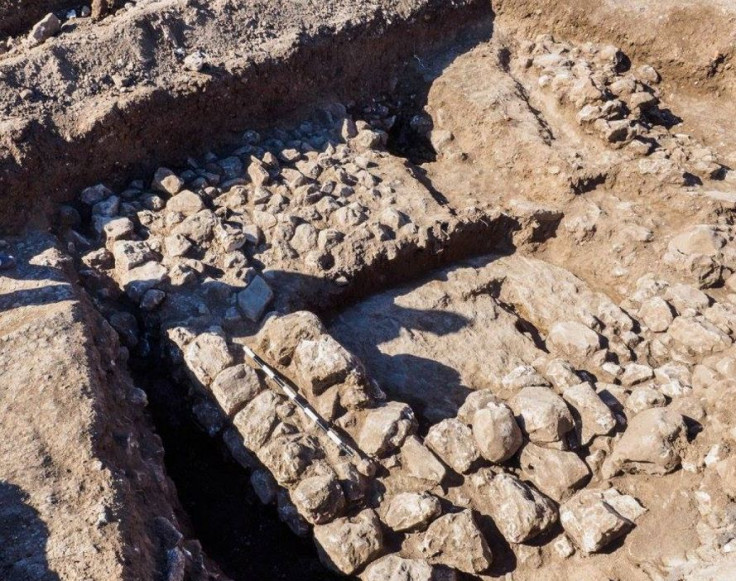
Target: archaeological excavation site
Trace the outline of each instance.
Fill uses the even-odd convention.
[[[736,581],[736,2],[729,0],[136,0],[0,0],[0,581]]]

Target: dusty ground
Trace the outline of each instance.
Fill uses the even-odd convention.
[[[203,573],[201,558],[176,529],[186,526],[174,489],[163,470],[161,443],[143,412],[145,392],[135,387],[125,369],[127,353],[120,345],[116,333],[94,309],[77,284],[70,257],[59,251],[51,235],[34,234],[10,246],[20,265],[0,280],[2,419],[3,432],[0,471],[2,501],[0,570],[4,579],[139,579],[165,574],[170,551],[176,552],[185,564],[183,549],[191,552],[189,568],[192,574]]]
[[[736,374],[736,109],[736,12],[729,1],[630,2],[335,2],[322,5],[138,2],[97,23],[85,18],[66,20],[58,35],[33,48],[12,38],[0,60],[5,149],[2,220],[18,231],[33,208],[33,225],[48,225],[72,260],[54,293],[26,285],[36,233],[11,240],[17,263],[4,279],[8,338],[21,323],[26,332],[2,345],[9,382],[37,369],[26,361],[38,317],[62,344],[100,336],[97,310],[108,320],[147,391],[172,476],[205,551],[233,579],[319,577],[329,573],[371,581],[444,579],[729,580],[736,568],[736,417],[733,412]],[[205,575],[184,540],[164,554],[147,524],[155,515],[180,510],[172,488],[151,485],[138,495],[118,491],[161,472],[159,446],[134,398],[110,404],[107,392],[56,390],[56,381],[96,367],[82,358],[58,354],[30,383],[50,392],[48,411],[34,390],[6,389],[11,421],[3,467],[10,476],[0,498],[12,516],[4,567],[25,567],[39,578],[185,578]],[[87,459],[127,465],[124,479],[100,475],[100,489],[72,498],[67,485],[22,466],[28,456],[56,471],[72,464],[73,483],[87,475]],[[77,540],[76,555],[95,545],[105,558],[68,562],[58,539],[64,533]],[[114,500],[131,519],[79,520]],[[136,430],[131,457],[119,458],[120,431],[112,417]],[[53,323],[74,298],[85,314],[81,325]],[[26,319],[12,297],[32,291],[44,299]],[[107,389],[128,381],[123,356]],[[65,428],[45,445],[45,434],[60,414]],[[284,375],[298,395],[270,380],[271,368]],[[29,17],[4,34],[26,34],[35,21]],[[65,444],[99,429],[99,443]],[[157,461],[146,469],[129,468],[145,460],[148,445]],[[280,570],[275,543],[294,558]],[[90,300],[71,282],[76,272]],[[78,407],[67,397],[90,398]],[[58,412],[69,405],[81,416]],[[252,348],[269,368],[250,357]]]

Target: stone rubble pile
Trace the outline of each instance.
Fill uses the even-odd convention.
[[[686,184],[720,177],[726,172],[713,151],[688,135],[670,132],[669,128],[675,124],[676,118],[661,102],[658,87],[660,76],[652,66],[644,65],[630,71],[628,59],[618,47],[587,42],[579,45],[564,42],[558,42],[550,35],[541,35],[533,41],[526,41],[521,49],[527,66],[538,74],[538,86],[553,94],[562,105],[574,109],[577,122],[591,134],[599,137],[614,148],[624,148],[634,158],[639,158],[639,171],[643,174],[653,174],[664,180]]]
[[[362,286],[371,280],[370,272],[444,248],[466,231],[491,232],[498,217],[473,210],[454,212],[436,202],[401,161],[383,150],[388,134],[361,121],[353,121],[341,105],[333,105],[292,130],[277,129],[263,136],[254,131],[244,132],[242,145],[223,157],[210,153],[200,160],[190,159],[188,168],[178,173],[159,167],[149,186],[139,179],[117,194],[100,183],[81,192],[78,207],[64,206],[59,214],[67,244],[81,256],[89,286],[102,288],[111,280],[119,282],[126,294],[144,310],[155,311],[168,295],[177,298],[172,308],[184,315],[193,308],[204,314],[228,301],[226,320],[236,325],[241,318],[256,324],[275,298],[283,305],[325,301],[348,286]],[[91,223],[91,232],[80,232],[81,216]],[[382,127],[390,126],[390,120],[375,121]],[[279,286],[280,296],[275,296],[272,286]],[[177,289],[190,289],[187,297]]]
[[[725,281],[728,287],[732,292],[736,290],[736,246],[734,242],[736,231],[733,226],[706,224],[698,224],[673,235],[663,257],[664,262],[672,266],[700,288],[716,287]],[[660,325],[664,325],[667,318],[666,313],[661,312],[658,317],[664,317]],[[657,317],[657,310],[653,309],[651,317]]]

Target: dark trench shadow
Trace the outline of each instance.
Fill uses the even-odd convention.
[[[150,361],[148,365],[138,363],[133,371],[136,384],[144,388],[149,397],[149,407],[165,449],[164,461],[167,473],[175,483],[178,497],[206,554],[234,581],[269,580],[336,581],[340,578],[327,571],[318,560],[312,538],[299,538],[278,519],[275,505],[262,505],[249,480],[250,473],[232,459],[217,438],[210,437],[195,420],[190,409],[191,402],[187,397],[187,388],[172,379],[163,365]]]
[[[18,486],[5,481],[0,481],[0,578],[6,581],[60,581],[59,576],[49,568],[46,556],[46,547],[49,535],[47,527],[35,509],[28,504],[28,495]]]

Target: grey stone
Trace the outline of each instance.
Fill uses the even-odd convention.
[[[256,275],[244,290],[237,294],[238,306],[242,313],[251,321],[256,322],[261,318],[266,308],[273,299],[273,291],[262,277]]]
[[[91,206],[101,201],[106,198],[110,197],[113,193],[112,191],[102,184],[97,184],[97,185],[86,188],[81,192],[80,197],[81,201],[86,204]]]
[[[160,306],[166,297],[166,292],[156,289],[150,289],[144,293],[140,301],[140,308],[144,311],[151,312]]]
[[[261,503],[265,505],[271,504],[276,498],[278,486],[274,478],[267,470],[262,469],[258,469],[253,471],[250,477],[250,481]]]

